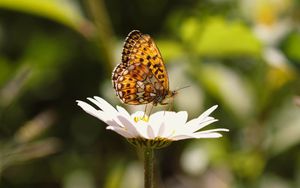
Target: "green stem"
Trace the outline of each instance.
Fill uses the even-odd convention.
[[[144,151],[144,187],[147,188],[154,188],[154,150],[151,148],[145,148]]]

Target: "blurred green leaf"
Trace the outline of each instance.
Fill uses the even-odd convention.
[[[208,64],[203,64],[199,69],[195,67],[193,68],[194,73],[202,84],[210,94],[219,99],[225,105],[236,115],[240,118],[250,117],[248,116],[252,114],[254,108],[253,104],[254,98],[250,87],[246,80],[242,76],[235,72],[220,64],[214,63]]]
[[[270,173],[268,174],[264,174],[261,179],[261,181],[259,187],[262,188],[268,188],[272,187],[281,188],[290,188],[299,187],[299,184],[298,186],[293,184],[287,179],[283,178],[279,176],[275,173]]]
[[[124,173],[121,180],[121,185],[117,188],[129,188],[127,187],[134,188],[138,188],[143,187],[143,177],[144,179],[142,163],[138,162],[131,162],[127,164],[125,170],[124,168]]]
[[[232,166],[236,172],[239,176],[248,179],[254,179],[260,176],[263,172],[265,165],[265,160],[261,154],[256,152],[245,152],[239,151],[241,152],[234,153],[231,158],[232,160]]]
[[[64,177],[64,188],[83,188],[81,187],[88,188],[96,188],[96,187],[93,175],[90,171],[83,169],[77,169],[73,171],[72,171]]]
[[[288,102],[277,109],[277,110],[272,117],[268,120],[267,124],[269,129],[268,128],[269,133],[267,138],[266,136],[266,143],[268,144],[268,148],[270,152],[270,154],[274,155],[278,155],[298,145],[300,141],[300,136],[299,138],[300,132],[300,108],[299,108],[292,103]]]
[[[161,52],[164,60],[167,62],[172,59],[177,59],[181,56],[183,55],[183,50],[180,44],[174,41],[170,40],[158,40],[157,43],[157,45]]]
[[[0,0],[0,8],[4,8],[23,12],[40,16],[50,19],[63,24],[72,28],[79,31],[82,31],[83,27],[88,26],[88,22],[83,16],[81,11],[74,2],[76,1],[62,0],[9,0]]]
[[[201,39],[196,46],[198,52],[202,55],[230,56],[231,55],[244,55],[259,56],[261,49],[260,42],[254,36],[250,30],[246,26],[239,22],[225,22],[225,20],[219,19],[211,19],[206,23],[204,31],[203,31]]]
[[[204,29],[202,28],[203,26],[199,21],[199,20],[194,17],[190,18],[186,18],[188,19],[184,20],[180,28],[179,37],[184,41],[189,43],[193,43],[195,40],[198,41],[200,40],[202,31],[201,29]]]
[[[118,161],[114,163],[114,164],[110,170],[107,174],[106,181],[104,187],[105,188],[119,188],[121,183],[122,177],[124,176],[125,166],[123,163],[123,161]]]
[[[0,151],[1,149],[0,162],[1,160],[0,167],[0,174],[5,168],[32,160],[44,157],[57,152],[61,147],[61,142],[59,139],[53,138],[48,138],[36,141],[18,145],[12,142],[9,142],[4,145],[1,145]]]
[[[290,34],[286,40],[283,44],[283,50],[289,59],[290,59],[294,61],[299,64],[300,64],[300,33],[296,32]]]
[[[36,35],[34,39],[30,42],[25,51],[24,55],[21,59],[18,67],[14,71],[14,77],[12,77],[0,91],[0,96],[3,100],[0,100],[0,106],[5,106],[9,104],[22,92],[29,88],[33,89],[38,92],[41,96],[45,96],[44,89],[48,87],[55,82],[60,79],[60,74],[63,70],[63,67],[66,63],[65,59],[68,59],[70,54],[72,50],[69,43],[59,39],[60,38],[52,38],[48,36],[40,35]],[[55,87],[50,94],[55,94],[56,91],[59,91],[59,87]],[[39,93],[43,91],[43,94]]]
[[[69,57],[72,52],[72,46],[70,46],[70,43],[59,39],[59,35],[56,38],[42,35],[37,35],[29,44],[26,49],[24,56],[21,60],[22,64],[26,64],[32,69],[32,74],[30,78],[30,82],[28,82],[28,86],[35,88],[38,86],[46,85],[48,83],[52,83],[60,78],[60,72],[63,71],[64,66],[67,62],[66,61]]]
[[[15,67],[15,66],[6,59],[2,57],[0,57],[0,88],[1,90],[2,86],[12,75],[14,71],[13,71]]]
[[[50,110],[45,110],[47,111],[44,111],[39,114],[31,120],[27,122],[16,132],[14,136],[14,140],[18,143],[27,143],[35,139],[40,136],[49,129],[49,128],[55,121],[56,115],[54,111]]]
[[[13,73],[14,73],[4,85],[0,90],[0,107],[6,106],[10,104],[22,90],[24,86],[28,81],[30,79],[31,75],[32,72],[30,67],[24,64],[23,65],[17,68]]]
[[[226,21],[222,18],[211,18],[200,24],[200,21],[195,19],[189,19],[185,22],[181,28],[181,32],[183,40],[187,40],[193,45],[192,47],[199,55],[204,56],[215,56],[219,57],[240,56],[252,56],[259,57],[262,49],[260,42],[246,25],[238,21]]]

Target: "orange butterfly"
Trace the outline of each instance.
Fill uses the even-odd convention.
[[[137,30],[133,30],[128,35],[125,41],[122,54],[122,62],[116,66],[112,74],[112,83],[117,95],[123,103],[134,105],[153,103],[154,107],[158,104],[165,105],[168,98],[171,98],[178,92],[169,90],[169,84],[168,75],[160,53],[154,42],[148,34],[144,34]]]

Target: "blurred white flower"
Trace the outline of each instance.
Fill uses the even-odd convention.
[[[292,0],[241,0],[239,2],[242,13],[248,18],[250,22],[253,22],[253,32],[260,40],[264,45],[271,46],[276,46],[289,32],[293,30],[293,21],[291,17],[291,9],[294,3]]]
[[[280,68],[287,67],[288,61],[288,59],[284,56],[283,52],[276,48],[272,47],[268,47],[267,49],[266,47],[263,53],[263,57],[267,63],[268,63],[274,67]]]
[[[103,99],[99,97],[87,98],[90,101],[100,109],[97,109],[85,102],[81,101],[76,101],[79,106],[85,111],[91,115],[99,119],[107,124],[107,129],[114,131],[128,139],[132,143],[140,146],[144,144],[148,146],[157,148],[162,147],[173,141],[195,138],[217,138],[222,136],[218,131],[228,131],[230,130],[222,128],[200,131],[199,130],[218,120],[209,116],[217,107],[216,105],[207,110],[197,118],[191,120],[187,122],[188,115],[187,112],[183,111],[178,112],[162,111],[157,112],[149,116],[144,115],[144,111],[138,111],[130,115],[124,108],[118,106],[115,108]],[[150,142],[146,141],[150,140]]]
[[[288,20],[278,20],[278,21],[271,25],[268,25],[260,23],[256,23],[253,28],[253,31],[254,33],[261,42],[266,45],[277,45],[293,28],[293,27],[292,23]]]

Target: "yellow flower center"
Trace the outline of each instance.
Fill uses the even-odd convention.
[[[146,115],[144,115],[140,117],[134,117],[134,121],[137,122],[143,120],[141,121],[148,122],[149,121],[149,117]]]

